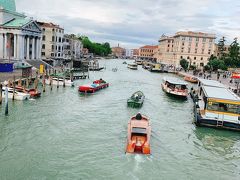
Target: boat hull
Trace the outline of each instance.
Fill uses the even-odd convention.
[[[56,80],[52,80],[52,84],[55,85],[63,86],[64,85],[63,80],[60,80],[59,82]],[[71,87],[74,86],[74,82],[73,82],[69,80],[65,80],[65,86]],[[46,79],[45,82],[47,85],[50,85],[50,79]]]
[[[163,91],[169,95],[171,95],[171,96],[183,99],[187,99],[188,95],[188,93],[182,93],[174,91],[173,91],[169,88],[165,87],[162,83],[162,87]]]
[[[130,99],[127,101],[127,104],[129,107],[138,108],[142,107],[143,103],[143,101],[139,102],[136,102]]]
[[[95,92],[105,88],[109,87],[109,83],[103,83],[105,84],[100,84],[100,85],[96,87],[92,87],[89,85],[84,85],[79,87],[79,92],[84,93],[95,93]]]

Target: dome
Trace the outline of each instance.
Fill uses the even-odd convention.
[[[16,12],[15,0],[0,0],[0,7],[2,7],[4,9],[9,11]]]

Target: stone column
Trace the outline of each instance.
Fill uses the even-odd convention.
[[[4,54],[3,48],[4,42],[3,38],[3,34],[0,34],[0,56],[1,60],[4,56],[3,52]]]
[[[17,38],[17,59],[22,60],[23,58],[23,53],[22,53],[24,50],[24,46],[22,44],[23,38],[22,40],[22,35],[18,35]]]
[[[17,57],[17,36],[18,35],[14,34],[14,48],[13,49],[14,53],[13,51],[14,57],[15,60]]]
[[[39,50],[38,55],[40,61],[42,58],[42,40],[43,39],[39,38]]]
[[[29,60],[29,37],[27,37],[27,45],[26,50],[27,48],[26,55],[26,59]]]
[[[7,49],[7,33],[5,33],[4,36],[5,37],[4,40],[4,59],[7,59],[7,54],[8,56]]]
[[[32,60],[35,59],[35,37],[33,37],[32,42],[32,59],[31,57]]]
[[[39,38],[37,36],[36,41],[36,60],[40,59],[39,58]]]

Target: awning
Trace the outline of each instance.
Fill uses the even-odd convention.
[[[232,77],[230,78],[236,79],[240,79],[240,73],[232,73]]]

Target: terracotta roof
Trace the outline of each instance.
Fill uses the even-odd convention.
[[[52,23],[38,22],[37,22],[41,27],[52,28],[57,28],[63,30],[65,29],[62,28],[58,25]]]
[[[140,48],[141,49],[154,49],[158,48],[158,45],[153,46],[149,45],[147,45]]]

